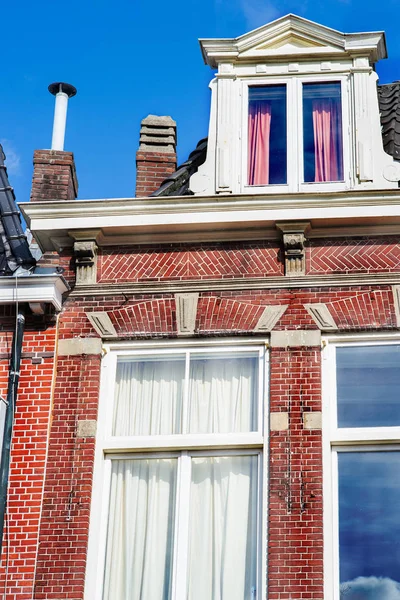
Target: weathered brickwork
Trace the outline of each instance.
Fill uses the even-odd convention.
[[[306,250],[306,273],[312,274],[366,272],[400,272],[400,237],[382,237],[380,238],[343,238],[330,240],[322,239],[311,239]]]
[[[316,329],[317,325],[304,307],[305,303],[325,303],[341,331],[370,331],[380,329],[389,330],[398,329],[393,294],[391,286],[341,287],[286,290],[257,290],[237,292],[203,292],[199,294],[195,331],[195,335],[217,335],[245,334],[252,333],[266,305],[288,305],[287,309],[276,325],[274,330],[297,329]],[[85,312],[98,311],[107,311],[120,338],[135,338],[156,336],[175,337],[177,332],[175,298],[170,294],[151,294],[128,298],[121,295],[106,297],[86,298],[67,302],[67,309],[60,324],[60,337],[74,337],[79,330],[81,335],[98,336],[86,316]]]
[[[73,153],[69,152],[54,150],[35,150],[33,159],[34,167],[31,194],[31,201],[64,200],[72,200],[77,197],[78,187]]]
[[[98,275],[99,282],[112,282],[178,279],[177,280],[243,277],[260,277],[283,274],[283,264],[280,258],[279,244],[265,242],[255,243],[225,243],[205,245],[179,245],[167,248],[154,246],[110,249],[103,249],[99,256]]]
[[[136,155],[137,174],[136,177],[136,197],[146,197],[159,188],[165,178],[176,170],[176,154],[144,151],[139,150]]]
[[[303,413],[321,410],[321,352],[319,348],[295,348],[288,350],[271,348],[270,362],[270,409],[272,413],[284,411],[289,414],[289,428],[284,431],[274,431],[270,433],[268,546],[268,600],[323,599],[323,512],[322,489],[322,439],[320,430],[306,430],[303,426]]]
[[[24,338],[21,371],[13,434],[7,515],[4,532],[0,584],[1,596],[5,588],[7,600],[28,600],[34,597],[35,576],[43,493],[48,442],[48,432],[52,398],[53,356],[55,349],[55,326],[39,332],[26,330]],[[6,398],[10,350],[12,342],[12,331],[2,331],[0,335],[0,395]],[[27,324],[32,328],[32,322]]]
[[[58,358],[53,413],[49,441],[49,449],[44,494],[37,563],[35,599],[40,600],[53,598],[72,599],[79,599],[83,598],[93,470],[95,440],[91,437],[78,437],[78,420],[96,420],[97,414],[99,383],[100,356],[68,356]]]
[[[5,561],[2,566],[0,587],[6,585],[8,600],[83,600],[87,552],[95,443],[95,438],[78,436],[80,421],[96,421],[99,395],[101,355],[58,356],[53,391],[52,383],[56,330],[50,314],[43,318],[30,317],[24,339],[23,358],[13,446],[7,540],[8,580],[4,583]],[[395,304],[391,285],[366,285],[290,288],[290,281],[285,288],[246,290],[246,278],[280,276],[285,281],[279,245],[269,242],[198,245],[150,246],[101,249],[98,264],[99,283],[109,284],[183,280],[204,280],[209,281],[209,290],[199,292],[194,337],[258,335],[263,340],[266,334],[256,334],[254,330],[267,305],[287,305],[287,309],[276,324],[274,330],[316,330],[317,325],[305,308],[305,304],[324,303],[340,331],[397,331]],[[323,556],[322,521],[322,454],[321,429],[304,429],[304,413],[321,411],[320,347],[270,350],[270,404],[267,412],[288,414],[288,428],[270,433],[268,540],[268,600],[322,600]],[[98,337],[85,312],[104,311],[108,313],[120,340],[178,337],[175,297],[172,292],[104,295],[100,286],[97,294],[67,297],[58,320],[58,339]],[[341,261],[346,260],[347,271],[373,271],[372,252],[378,248],[375,272],[396,269],[394,258],[398,250],[392,237],[390,248],[385,254],[385,240],[345,244],[340,240],[329,241],[324,249],[320,241],[312,240],[307,249],[307,264],[319,275],[344,271]],[[15,314],[11,307],[0,307],[1,323],[4,329],[0,334],[0,392],[4,397]],[[70,285],[74,286],[74,260],[70,249],[62,252],[59,262]],[[242,290],[218,291],[213,289],[213,280],[241,280]]]

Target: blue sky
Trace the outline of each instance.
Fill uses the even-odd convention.
[[[77,86],[78,95],[70,101],[65,149],[75,153],[81,198],[132,197],[135,189],[135,153],[137,149],[140,121],[148,114],[171,115],[178,123],[178,159],[182,163],[199,139],[207,135],[209,106],[208,84],[213,72],[203,64],[197,39],[201,37],[235,37],[287,13],[292,12],[344,32],[386,30],[389,58],[377,66],[382,83],[400,79],[400,44],[398,40],[399,0],[386,0],[385,4],[362,0],[328,0],[318,3],[307,0],[201,0],[155,0],[151,2],[142,0],[71,0],[67,2],[16,0],[2,4],[2,59],[0,105],[0,139],[5,146],[10,179],[20,202],[29,200],[33,149],[50,148],[54,100],[47,90],[48,83],[62,80]]]

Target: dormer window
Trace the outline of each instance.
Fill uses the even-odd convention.
[[[248,85],[247,167],[247,186],[285,186],[294,191],[304,184],[337,184],[344,181],[343,136],[342,91],[342,81],[309,82],[294,78],[281,83],[266,85]]]
[[[303,83],[303,145],[304,167],[304,182],[337,182],[343,180],[343,146],[341,92],[341,85],[338,81],[333,83]]]
[[[203,56],[207,64],[218,72],[211,84],[212,96],[207,159],[190,179],[190,190],[195,194],[247,195],[282,194],[302,192],[307,194],[336,192],[348,190],[391,189],[399,186],[400,166],[394,161],[391,150],[384,152],[377,94],[377,76],[374,65],[387,54],[383,32],[370,32],[345,34],[294,15],[288,15],[236,38],[200,40]],[[394,125],[385,121],[384,133],[387,147],[393,144],[390,135]]]
[[[273,85],[249,87],[248,145],[248,185],[287,184],[287,152],[286,85]]]

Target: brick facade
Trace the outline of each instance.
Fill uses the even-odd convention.
[[[55,339],[98,338],[85,312],[107,311],[120,339],[176,338],[178,334],[174,291],[123,294],[109,291],[116,284],[190,280],[192,286],[204,277],[208,282],[208,290],[199,291],[195,331],[195,337],[258,336],[253,330],[267,305],[286,305],[287,309],[275,326],[276,331],[317,329],[317,325],[303,305],[313,303],[325,303],[340,331],[395,331],[398,327],[392,286],[385,284],[346,285],[294,288],[282,272],[282,256],[279,243],[250,243],[102,248],[98,258],[99,290],[95,293],[77,294],[79,288],[66,300],[57,325],[51,320],[37,327],[32,316],[25,338],[20,388],[13,442],[5,561],[8,561],[7,600],[83,599],[89,526],[95,443],[94,437],[79,437],[79,421],[97,420],[101,355],[60,355],[54,365]],[[323,600],[322,473],[322,431],[304,427],[304,414],[321,410],[321,348],[292,348],[271,348],[270,355],[269,412],[288,414],[288,429],[270,431],[269,445],[270,451],[268,493],[268,600]],[[396,251],[392,238],[364,239],[352,242],[355,253],[336,240],[308,244],[307,260],[322,269],[322,256],[333,248],[347,249],[348,264],[377,247],[382,266]],[[6,309],[2,315],[6,328],[0,336],[2,392],[4,396],[10,348],[13,313]],[[75,267],[72,254],[65,251],[60,258],[72,287]],[[272,272],[283,284],[278,288],[262,288]],[[259,289],[247,289],[246,278],[249,273],[260,280]],[[222,281],[239,284],[239,289],[215,290]],[[370,262],[357,265],[360,271],[370,272]],[[331,263],[326,266],[324,275],[331,273]],[[196,263],[197,274],[190,269]]]

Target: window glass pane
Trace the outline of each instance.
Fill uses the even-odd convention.
[[[337,376],[337,395],[338,427],[367,427],[396,426],[400,425],[400,345],[339,347],[336,350]]]
[[[337,83],[313,83],[303,84],[303,131],[304,153],[304,182],[343,181],[343,152],[342,129],[341,84]]]
[[[163,459],[124,459],[112,461],[111,484],[103,600],[167,600],[171,598],[172,558],[177,460],[172,458]]]
[[[287,182],[287,162],[286,105],[286,85],[273,85],[266,86],[249,87],[248,145],[248,185],[284,184]]]
[[[185,372],[185,356],[165,356],[146,359],[119,359],[117,365],[113,426],[113,435],[123,436],[132,435],[147,435],[174,434],[181,433],[181,420],[183,385]]]
[[[383,600],[400,597],[400,521],[399,517],[400,479],[400,451],[362,452],[339,452],[339,543],[340,565],[340,600]]]
[[[193,457],[192,466],[189,566],[188,600],[237,600],[256,598],[257,501],[257,456]]]
[[[236,355],[232,353],[228,355],[192,355],[190,367],[190,385],[188,415],[188,432],[193,433],[226,433],[255,431],[257,427],[258,367],[258,354],[248,354]]]

